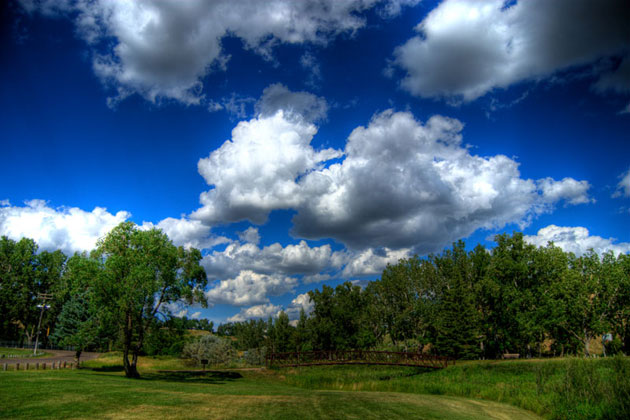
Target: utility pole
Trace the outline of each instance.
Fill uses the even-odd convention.
[[[46,301],[52,299],[52,294],[46,293],[38,293],[37,299],[41,299],[42,303],[36,306],[41,308],[39,320],[37,330],[36,340],[33,354],[36,355],[37,353],[39,337],[40,331],[44,310],[50,308],[50,305],[46,305]]]

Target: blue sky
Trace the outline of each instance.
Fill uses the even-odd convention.
[[[585,249],[630,253],[630,49],[629,8],[626,1],[442,1],[393,0],[297,1],[98,1],[25,0],[2,3],[0,59],[0,234],[16,239],[25,236],[35,239],[42,249],[62,249],[68,254],[93,248],[96,239],[123,220],[162,228],[176,244],[201,248],[210,283],[206,293],[212,308],[172,306],[173,312],[221,322],[274,315],[283,308],[292,318],[311,305],[304,293],[325,284],[375,279],[386,264],[407,256],[437,252],[459,238],[491,247],[493,234],[523,230],[530,242],[543,245],[550,241],[580,255]]]

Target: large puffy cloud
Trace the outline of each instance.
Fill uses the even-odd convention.
[[[388,14],[396,14],[404,4],[415,4],[419,0],[312,0],[304,1],[282,0],[261,1],[257,0],[151,0],[143,1],[85,0],[20,0],[26,11],[73,18],[77,27],[77,33],[92,47],[94,73],[118,89],[118,100],[137,92],[152,102],[162,98],[173,99],[188,104],[198,104],[203,101],[202,78],[214,68],[224,68],[229,58],[222,51],[221,40],[226,35],[239,37],[247,48],[269,57],[273,46],[279,43],[299,44],[308,42],[323,45],[331,38],[341,33],[353,33],[366,23],[359,13],[380,3]]]
[[[98,239],[104,236],[114,227],[131,216],[128,212],[120,211],[115,214],[109,213],[105,208],[97,207],[90,212],[74,207],[51,208],[44,200],[32,200],[25,203],[24,207],[12,206],[6,200],[0,208],[0,234],[16,240],[26,237],[35,240],[42,250],[61,250],[67,254],[92,250],[95,246]]]
[[[413,247],[416,252],[423,253],[434,251],[459,238],[466,237],[479,228],[497,228],[513,222],[524,224],[541,212],[549,211],[555,202],[563,199],[572,204],[589,201],[585,193],[589,183],[576,181],[569,178],[559,181],[548,179],[538,182],[520,177],[517,162],[502,155],[487,157],[471,155],[467,147],[462,145],[462,124],[456,120],[439,116],[431,117],[424,125],[414,119],[410,113],[397,113],[386,111],[374,117],[368,127],[359,127],[352,132],[346,145],[344,162],[307,174],[301,183],[307,196],[294,219],[294,234],[308,238],[335,237],[351,247],[358,248],[383,246],[395,249]]]
[[[588,229],[581,227],[562,227],[554,225],[550,225],[539,230],[536,235],[525,236],[524,239],[528,242],[537,246],[546,246],[550,241],[567,252],[571,252],[578,256],[582,255],[590,249],[592,249],[600,255],[606,252],[611,251],[616,254],[625,253],[630,253],[630,243],[615,243],[615,240],[611,238],[606,239],[595,235],[590,235]]]
[[[594,87],[598,90],[613,90],[624,93],[630,92],[630,80],[627,76],[630,29],[630,8],[625,0],[525,0],[510,4],[503,0],[484,1],[468,0],[446,0],[435,9],[416,27],[417,35],[395,50],[395,64],[407,72],[401,85],[412,94],[423,97],[444,97],[454,100],[473,100],[496,88],[504,88],[519,81],[545,78],[558,71],[575,66],[593,64],[603,58],[626,56],[621,65],[617,59],[598,64],[601,77]]]
[[[226,304],[240,306],[246,306],[255,304],[266,303],[269,301],[269,296],[280,296],[292,291],[297,284],[297,279],[288,276],[259,274],[249,270],[242,270],[236,277],[220,281],[212,288],[205,293],[209,303],[214,304]]]
[[[539,181],[520,178],[517,162],[503,155],[484,157],[473,155],[462,142],[462,122],[436,115],[423,124],[406,112],[386,111],[375,116],[367,127],[358,127],[350,134],[341,161],[331,163],[326,160],[342,154],[334,150],[315,151],[310,143],[316,131],[315,126],[300,119],[290,118],[280,109],[274,115],[240,123],[233,132],[233,138],[199,163],[200,172],[214,188],[201,196],[202,207],[192,216],[208,223],[229,222],[245,219],[258,223],[264,222],[269,212],[275,209],[296,209],[292,234],[307,239],[334,238],[354,249],[386,247],[390,249],[412,248],[414,252],[424,253],[434,251],[481,228],[499,228],[509,223],[518,223],[523,227],[540,213],[551,211],[556,203],[563,200],[569,205],[593,201],[588,197],[589,182],[566,178],[558,182],[548,177]]]
[[[220,222],[231,222],[246,219],[259,224],[265,222],[269,212],[274,209],[296,207],[299,203],[299,187],[295,179],[324,162],[340,155],[338,151],[331,149],[317,151],[309,144],[317,129],[313,124],[301,119],[296,119],[279,109],[274,115],[266,117],[260,116],[249,121],[241,121],[232,132],[232,139],[227,141],[207,158],[200,160],[198,164],[199,171],[209,185],[215,188],[202,194],[200,200],[204,206],[191,216],[202,220],[209,224]]]

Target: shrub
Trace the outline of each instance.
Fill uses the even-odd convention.
[[[243,360],[246,364],[251,365],[260,366],[266,364],[266,359],[267,349],[265,346],[260,348],[255,348],[247,350],[243,355]]]
[[[210,365],[228,364],[234,361],[237,355],[231,344],[230,340],[213,335],[203,335],[185,345],[182,352],[182,357],[193,360],[198,364],[201,364],[201,360],[207,360]]]

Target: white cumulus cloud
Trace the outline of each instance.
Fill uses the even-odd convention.
[[[406,248],[395,250],[384,248],[376,249],[370,248],[363,251],[352,254],[343,271],[343,276],[346,278],[369,275],[380,275],[388,264],[396,264],[400,259],[407,258],[412,256],[411,250]]]
[[[339,265],[339,261],[331,250],[330,244],[311,248],[305,241],[301,241],[297,244],[291,244],[284,246],[278,243],[260,248],[256,243],[248,242],[242,243],[234,242],[230,244],[222,251],[214,251],[208,254],[203,258],[202,263],[210,279],[218,279],[228,277],[233,277],[246,270],[268,275],[280,273],[286,275],[315,275],[322,271]]]
[[[243,308],[236,314],[227,320],[231,322],[242,322],[251,319],[267,319],[269,316],[276,317],[283,311],[286,313],[294,326],[299,318],[300,311],[303,309],[307,315],[311,313],[314,307],[314,303],[310,299],[307,293],[304,293],[296,296],[286,308],[280,305],[275,305],[270,303],[252,306],[247,308]]]
[[[297,284],[297,279],[288,276],[259,274],[249,270],[243,270],[236,277],[225,280],[218,281],[206,294],[209,303],[214,304],[225,304],[239,306],[246,306],[256,304],[267,303],[269,300],[268,296],[280,296],[292,291]]]
[[[588,191],[590,188],[590,184],[586,181],[577,181],[571,178],[565,178],[560,181],[556,181],[551,178],[546,178],[538,181],[538,185],[545,199],[551,202],[555,202],[563,199],[568,203],[573,205],[580,204],[584,204],[594,202],[594,200],[588,196]]]
[[[269,303],[267,304],[255,305],[250,307],[241,309],[238,313],[233,316],[228,318],[228,322],[242,322],[246,321],[250,319],[265,319],[270,316],[277,317],[282,310],[281,306]]]
[[[308,239],[333,238],[356,250],[388,248],[392,250],[408,248],[421,254],[434,251],[481,228],[494,229],[514,222],[523,227],[539,214],[551,211],[558,202],[573,205],[593,202],[588,195],[590,183],[567,177],[559,181],[548,178],[537,180],[521,178],[517,162],[503,155],[483,157],[471,154],[462,137],[463,124],[458,120],[436,115],[424,123],[417,121],[411,113],[387,111],[374,116],[367,127],[358,127],[350,134],[343,152],[330,149],[317,151],[310,144],[317,130],[315,126],[300,119],[288,119],[282,109],[273,115],[241,122],[233,131],[231,139],[198,163],[199,170],[213,190],[201,194],[202,207],[190,216],[207,224],[245,220],[263,224],[271,211],[278,209],[294,209],[292,235]]]
[[[15,240],[25,237],[35,240],[41,249],[53,251],[59,249],[70,256],[75,252],[89,251],[94,248],[98,239],[104,236],[114,227],[129,218],[130,214],[125,211],[120,211],[115,214],[109,213],[105,208],[97,207],[90,212],[74,207],[66,207],[52,208],[43,200],[26,201],[25,206],[12,206],[6,201],[0,209],[0,234]]]
[[[526,241],[537,246],[545,246],[550,242],[561,248],[566,252],[571,252],[578,256],[584,255],[591,248],[601,256],[603,253],[611,251],[616,254],[625,254],[630,253],[630,243],[617,242],[612,238],[607,239],[594,235],[590,235],[589,230],[583,227],[563,227],[554,225],[550,225],[539,230],[536,235],[528,235],[524,237]]]
[[[293,116],[310,122],[314,122],[325,118],[328,110],[328,105],[325,99],[304,91],[298,92],[291,91],[285,86],[281,84],[274,84],[266,87],[260,99],[255,105],[255,109],[258,115],[265,117],[273,116],[281,109],[288,117]]]
[[[340,155],[338,151],[332,149],[316,150],[309,144],[317,129],[313,124],[288,117],[283,110],[278,110],[274,115],[267,117],[260,116],[249,121],[241,121],[232,132],[232,139],[227,141],[219,148],[198,163],[199,172],[213,189],[201,195],[202,208],[193,213],[191,217],[203,220],[207,225],[219,222],[232,222],[245,219],[260,224],[265,222],[270,211],[275,209],[296,207],[299,203],[297,177],[315,168],[322,163]]]
[[[211,234],[211,227],[202,223],[198,220],[192,220],[185,218],[178,219],[169,217],[160,221],[155,225],[150,222],[144,222],[141,227],[144,229],[159,228],[170,237],[175,246],[182,246],[187,249],[193,247],[199,249],[211,248],[217,245],[224,243],[229,242],[229,239],[220,236],[218,237]]]
[[[304,1],[284,0],[185,0],[156,0],[134,1],[112,0],[21,0],[22,6],[31,13],[39,12],[45,15],[73,19],[79,36],[90,46],[94,71],[105,83],[113,86],[119,94],[109,102],[114,103],[136,92],[152,102],[162,99],[171,99],[187,104],[201,104],[204,100],[202,80],[210,71],[227,68],[229,58],[222,49],[221,40],[227,35],[240,38],[245,47],[270,58],[274,46],[280,43],[295,44],[311,43],[324,46],[332,38],[342,33],[353,33],[366,24],[360,13],[379,4],[385,11],[384,15],[398,14],[401,5],[414,4],[419,0],[308,0]]]
[[[419,97],[444,97],[455,102],[473,100],[496,88],[505,88],[520,81],[546,78],[558,71],[575,66],[596,64],[601,66],[600,79],[595,86],[598,91],[611,90],[626,93],[630,90],[630,81],[628,77],[628,40],[630,36],[630,10],[625,0],[522,0],[512,3],[501,0],[480,1],[474,0],[446,0],[429,13],[415,28],[418,34],[394,51],[395,64],[407,73],[402,81],[402,88]],[[604,66],[598,60],[625,55],[623,63],[615,67],[613,61]]]

